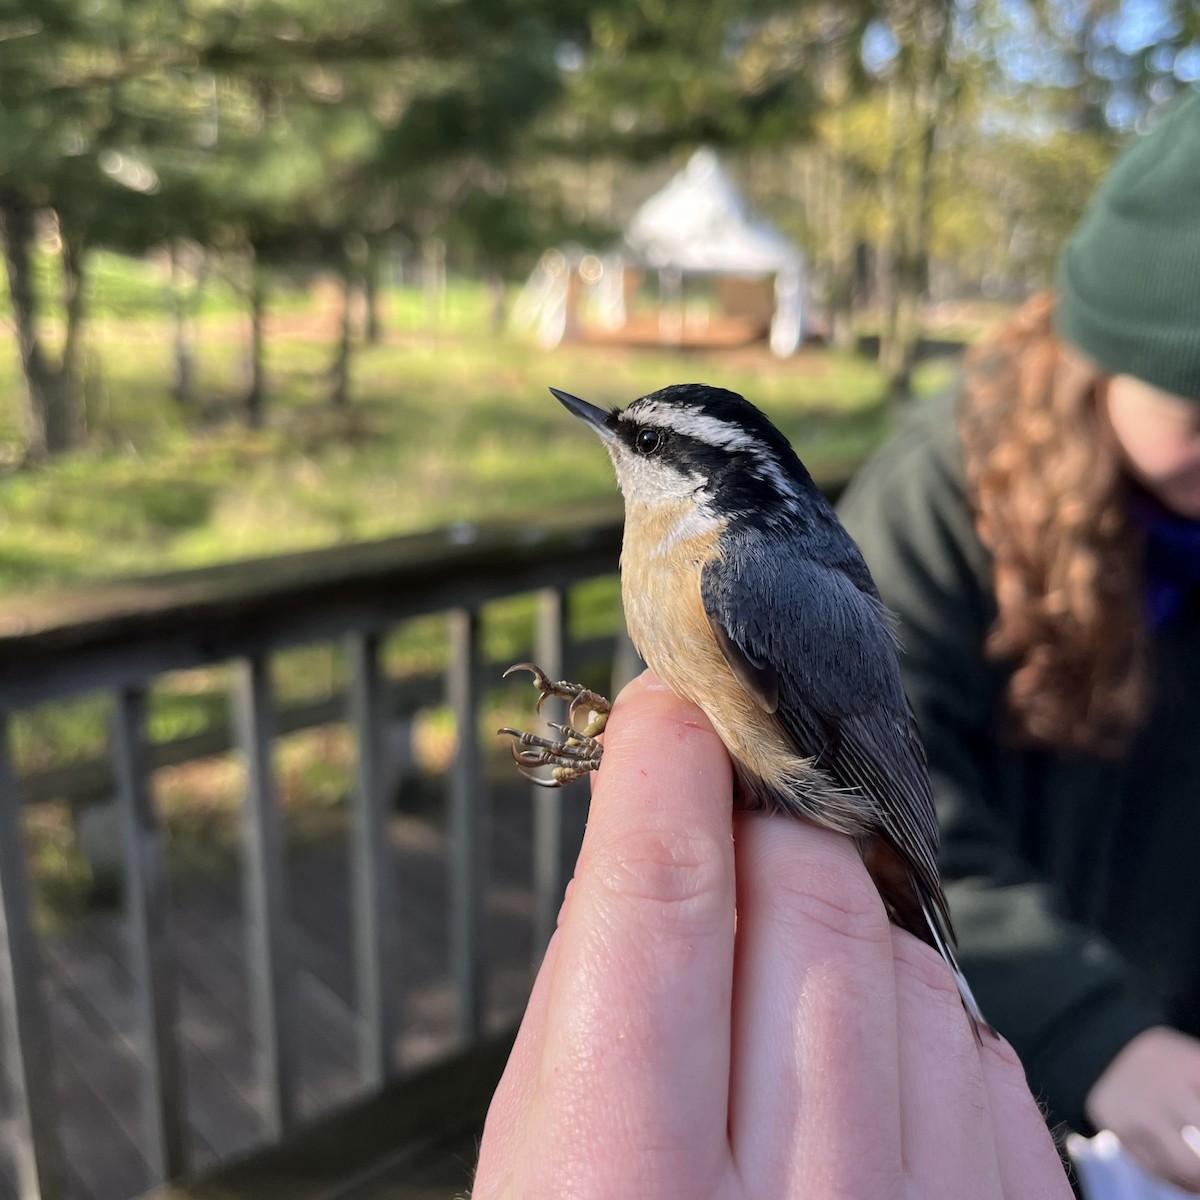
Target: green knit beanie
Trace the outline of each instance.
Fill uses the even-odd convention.
[[[1172,393],[1200,401],[1200,95],[1193,94],[1119,156],[1097,192],[1059,260],[1055,325],[1062,339],[1080,349],[1108,373],[1129,375]]]

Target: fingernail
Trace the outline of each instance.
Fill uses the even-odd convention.
[[[669,691],[670,689],[651,669],[646,668],[639,677],[640,684],[647,690],[660,691]]]
[[[1192,1153],[1200,1157],[1200,1131],[1195,1124],[1184,1125],[1180,1132],[1180,1135],[1185,1144]]]

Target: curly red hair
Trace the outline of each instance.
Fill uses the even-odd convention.
[[[1057,338],[1052,327],[1053,299],[1043,294],[1030,301],[1005,327],[967,354],[960,422],[968,487],[974,503],[978,533],[992,557],[998,615],[985,643],[988,657],[1011,666],[1006,699],[1018,739],[1063,750],[1115,755],[1123,748],[1143,717],[1147,691],[1146,638],[1139,540],[1127,516],[1126,480],[1103,402],[1108,377]]]

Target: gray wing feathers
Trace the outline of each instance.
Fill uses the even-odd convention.
[[[802,754],[813,756],[838,785],[862,790],[879,801],[881,834],[901,852],[926,892],[941,900],[936,861],[938,833],[922,748],[900,679],[893,630],[882,603],[839,570],[807,559],[793,557],[785,563],[769,557],[757,538],[742,545],[726,559],[708,564],[702,580],[702,597],[711,623],[725,634],[717,640],[736,649],[737,657],[776,678],[777,713]],[[736,677],[742,680],[739,665],[730,660]]]
[[[708,614],[710,626],[725,659],[739,683],[764,711],[774,714],[777,710],[779,702],[779,674],[770,663],[752,657],[745,648],[733,639],[725,625]]]

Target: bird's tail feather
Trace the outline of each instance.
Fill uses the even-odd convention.
[[[916,888],[922,910],[935,947],[952,970],[962,1003],[972,1021],[975,1034],[979,1038],[981,1028],[994,1038],[998,1035],[983,1015],[960,966],[955,951],[953,937],[945,926],[941,915],[921,888]]]

